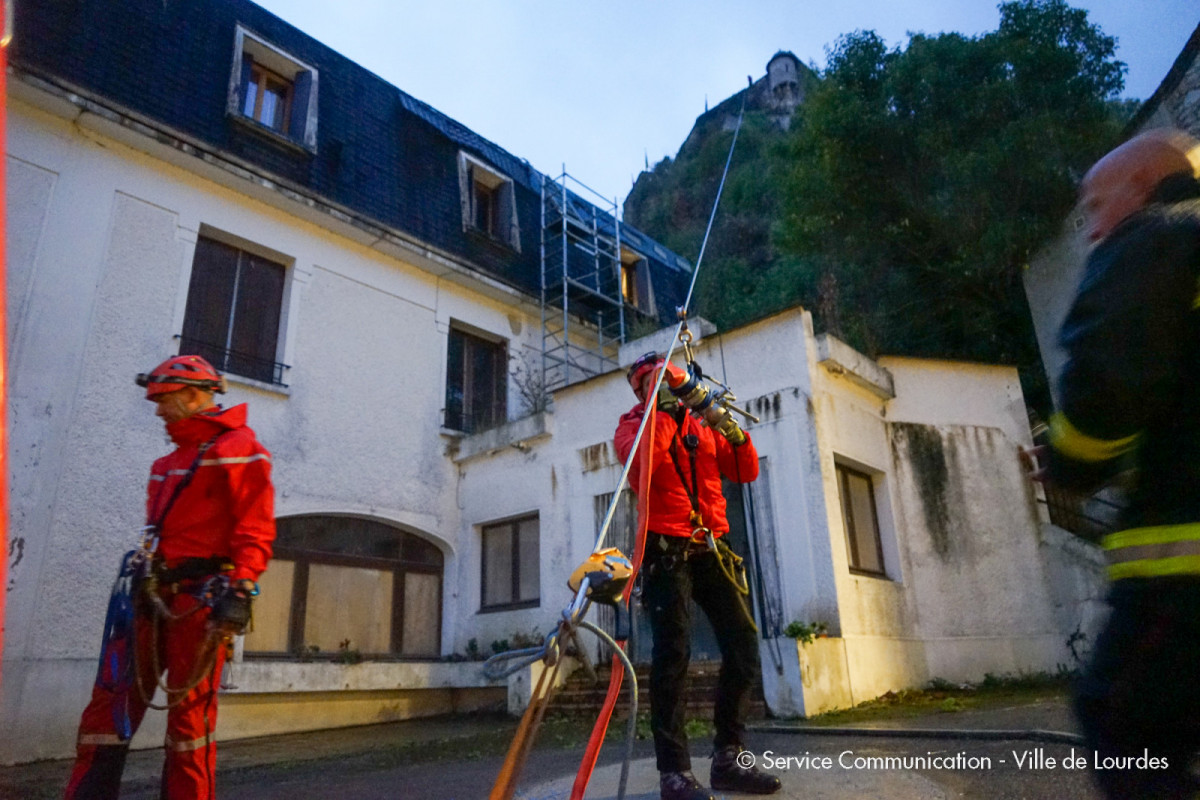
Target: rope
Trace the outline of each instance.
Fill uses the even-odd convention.
[[[636,732],[636,723],[638,708],[638,690],[635,672],[632,664],[624,650],[616,641],[600,628],[585,620],[580,620],[580,627],[590,631],[610,646],[614,655],[614,662],[619,659],[623,669],[631,676],[630,691],[630,707],[626,733],[626,747],[618,787],[617,800],[623,800],[626,791],[628,775]],[[586,779],[582,788],[586,789]],[[578,773],[576,783],[580,780]]]
[[[625,669],[631,676],[631,712],[618,798],[624,798],[636,724],[636,676],[622,646],[595,626],[583,619],[588,607],[585,581],[576,598],[564,612],[558,631],[549,635],[541,647],[505,652],[492,657],[484,665],[485,675],[492,679],[504,678],[540,660],[551,658],[554,675],[560,662],[557,651],[558,642],[565,636],[573,639],[577,626],[594,632],[615,649],[608,694],[590,739],[571,794],[571,800],[581,800],[595,765],[619,691]],[[544,669],[488,800],[510,800],[518,777],[549,699],[553,684],[543,690],[548,670]],[[655,400],[667,370],[659,370],[652,391],[648,392],[646,406],[593,547],[593,553],[600,551],[611,527],[622,492],[628,482],[629,473],[646,429],[650,427],[652,443],[656,405]],[[669,360],[675,351],[686,325],[686,319],[742,124],[748,90],[743,97],[730,147],[686,297],[679,311],[679,319],[665,357]],[[648,498],[651,447],[642,451],[645,462],[638,494],[639,527],[629,584],[631,588],[643,560],[648,519]],[[624,602],[629,605],[631,591],[625,591]],[[514,661],[512,665],[500,667],[506,661]]]
[[[173,622],[188,617],[206,606],[202,602],[189,611],[178,615],[172,615],[160,598],[155,593],[154,598],[158,603],[152,603],[153,615],[151,622],[151,646],[152,666],[155,677],[156,686],[166,694],[167,702],[161,705],[152,702],[153,692],[147,692],[141,670],[136,667],[137,653],[135,646],[133,656],[135,664],[134,671],[139,694],[148,707],[157,710],[168,710],[180,704],[198,685],[215,672],[220,646],[224,646],[223,637],[213,630],[203,641],[197,655],[203,652],[203,658],[198,658],[191,674],[181,687],[172,688],[167,683],[159,655],[159,626],[165,622]],[[177,696],[172,700],[172,694]]]
[[[686,314],[691,302],[702,263],[730,166],[743,119],[748,90],[743,94],[742,103],[722,175],[714,201],[688,291],[680,311],[681,318],[676,326],[665,357],[668,361],[674,353],[686,322]],[[649,418],[653,416],[655,404],[652,400],[656,396],[664,378],[665,370],[659,370],[653,389],[647,395],[646,409],[634,439],[630,453],[626,460],[593,548],[593,552],[599,551],[602,547],[614,517],[622,489],[626,486],[634,455],[637,451]]]
[[[612,673],[619,691],[621,673],[617,669],[618,665],[633,675],[632,665],[618,643],[604,631],[586,620],[565,616],[558,629],[547,636],[542,646],[500,653],[485,661],[484,672],[488,678],[496,680],[509,676],[540,660],[545,661],[547,668],[542,671],[489,796],[489,800],[511,800],[519,777],[550,701],[557,675],[561,665],[559,641],[573,641],[586,669],[594,678],[595,674],[577,637],[577,630],[581,628],[591,631],[614,650],[614,664]],[[626,763],[622,773],[620,798],[624,797],[624,788],[636,730],[637,688],[635,679],[631,686],[631,716],[627,730]],[[592,766],[599,749],[597,744],[592,755]]]

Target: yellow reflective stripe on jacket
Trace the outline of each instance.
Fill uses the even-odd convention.
[[[167,737],[165,741],[165,745],[167,749],[177,752],[187,752],[204,748],[211,744],[215,743],[216,740],[214,732],[207,735],[190,741],[177,742]]]
[[[1146,527],[1117,532],[1104,538],[1103,544],[1109,564],[1108,571],[1109,577],[1114,580],[1133,577],[1160,577],[1174,575],[1200,574],[1200,523],[1188,523],[1178,525]]]
[[[116,734],[98,733],[79,733],[77,740],[77,744],[87,746],[129,746],[129,740],[122,739]]]
[[[255,461],[262,460],[270,461],[270,456],[261,453],[250,456],[240,457],[231,457],[204,459],[199,462],[199,466],[209,466],[233,464],[243,464]]]
[[[1077,461],[1092,463],[1112,460],[1133,449],[1140,434],[1136,434],[1119,439],[1107,440],[1089,436],[1081,432],[1071,424],[1064,414],[1058,412],[1051,417],[1049,425],[1050,442],[1054,449],[1066,456]]]

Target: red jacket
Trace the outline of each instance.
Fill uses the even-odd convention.
[[[748,434],[746,442],[735,448],[722,436],[714,432],[689,413],[685,420],[682,433],[672,414],[659,410],[656,417],[649,501],[649,531],[676,536],[690,536],[695,526],[690,520],[692,505],[689,495],[692,479],[690,459],[681,438],[688,433],[694,433],[699,441],[695,462],[697,492],[703,524],[718,535],[728,532],[729,527],[725,512],[726,504],[722,491],[721,476],[743,483],[754,481],[759,473],[757,452]],[[616,453],[622,462],[628,457],[644,411],[644,404],[639,404],[621,417],[614,438]],[[633,461],[629,475],[629,482],[635,493],[640,485],[641,452]],[[670,447],[674,449],[675,461],[687,482],[686,489],[672,459]],[[648,434],[644,434],[639,451],[647,445]]]
[[[216,408],[167,425],[167,431],[178,448],[153,463],[148,488],[147,523],[156,522],[175,490],[196,459],[201,445],[216,438],[201,458],[189,484],[179,493],[161,523],[159,553],[170,567],[187,558],[228,557],[235,566],[230,579],[257,579],[270,560],[275,532],[270,455],[246,425],[247,407],[243,404],[227,410]]]

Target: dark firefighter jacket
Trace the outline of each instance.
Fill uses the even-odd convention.
[[[1049,477],[1053,482],[1090,490],[1120,471],[1132,467],[1133,484],[1119,530],[1104,539],[1111,579],[1200,574],[1200,284],[1200,182],[1179,174],[1163,181],[1149,205],[1120,224],[1091,252],[1079,291],[1059,336],[1069,358],[1059,384],[1060,412],[1051,420]]]

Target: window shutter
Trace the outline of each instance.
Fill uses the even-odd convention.
[[[465,231],[470,225],[472,220],[471,209],[473,185],[470,181],[471,177],[471,170],[463,154],[459,153],[459,175],[460,197],[462,216],[462,225]]]
[[[239,254],[237,249],[201,236],[197,240],[182,331],[183,347],[207,358],[219,369],[226,369],[224,356],[228,338],[235,282],[237,278]]]
[[[657,314],[648,261],[644,260],[637,263],[636,272],[637,307],[642,311],[656,316]]]
[[[478,222],[478,200],[476,192],[474,173],[474,167],[468,164],[466,172],[466,180],[467,216],[466,223],[467,227],[479,227]]]
[[[512,181],[506,181],[499,192],[499,208],[498,219],[504,233],[502,238],[516,251],[520,251],[519,229],[515,202],[514,185]]]
[[[312,72],[302,71],[295,76],[293,83],[293,93],[290,117],[288,121],[289,136],[293,139],[310,146],[315,145],[315,141],[309,143],[307,133],[307,126],[309,114],[309,105],[312,99],[314,85]]]
[[[246,114],[245,107],[245,103],[248,91],[248,87],[252,79],[252,69],[254,61],[250,54],[243,53],[242,58],[240,87],[237,106],[239,113]]]
[[[231,336],[231,370],[245,376],[268,382],[275,382],[274,365],[277,353],[279,327],[286,270],[282,266],[249,254],[243,254],[243,261],[239,282]]]

